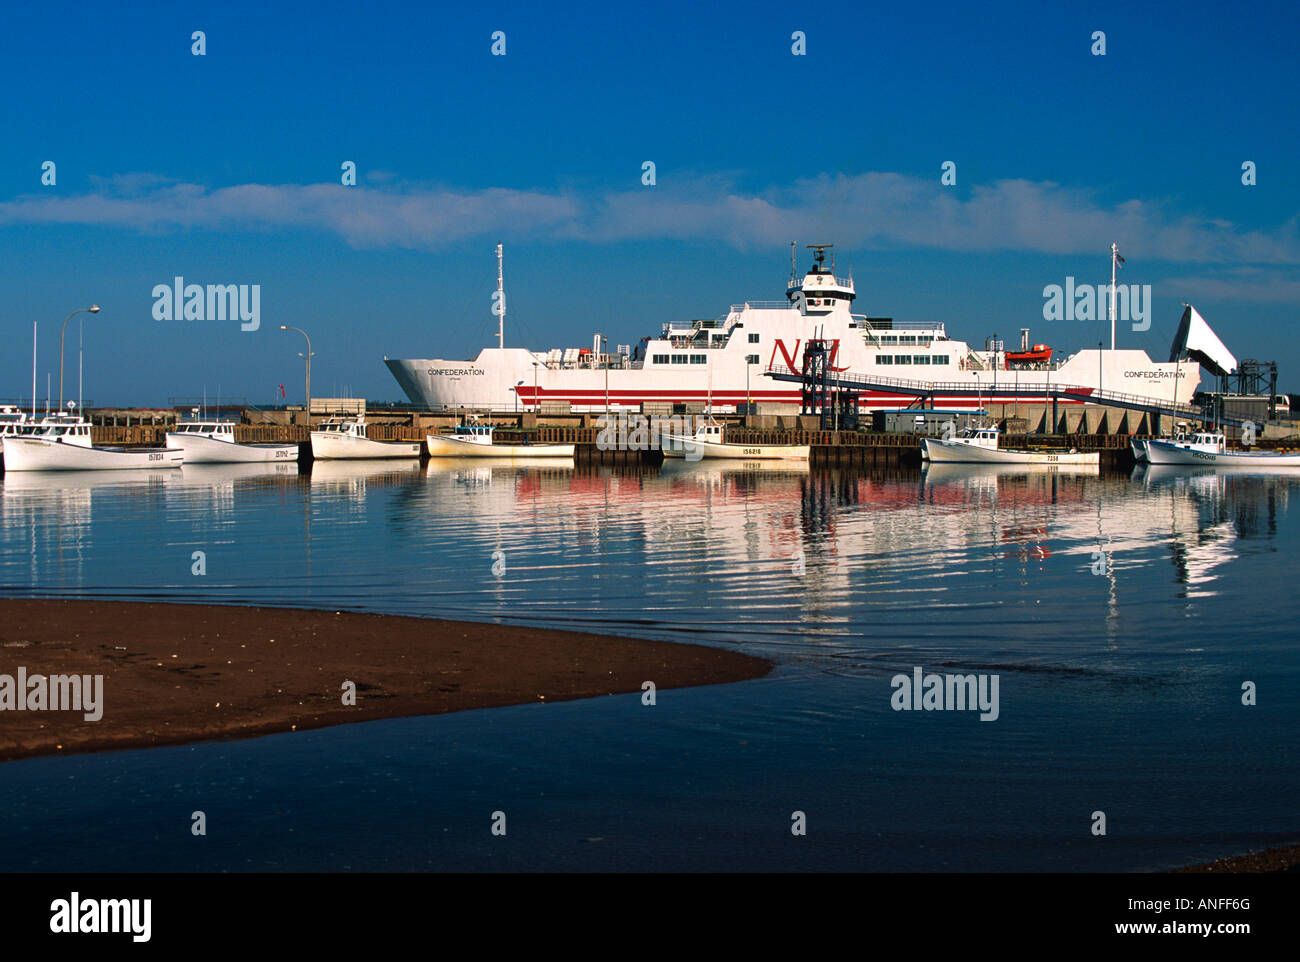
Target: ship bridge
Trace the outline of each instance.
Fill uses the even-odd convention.
[[[805,245],[814,252],[814,265],[801,279],[796,276],[794,264],[794,245],[791,244],[791,276],[786,295],[790,306],[797,308],[805,315],[824,315],[839,307],[848,310],[856,296],[852,277],[837,277],[834,273],[834,260],[832,251],[830,267],[825,266],[826,254],[834,245],[824,244]]]

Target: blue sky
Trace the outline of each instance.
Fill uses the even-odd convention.
[[[0,326],[0,398],[30,392],[31,322],[40,322],[38,396],[57,365],[58,325],[71,309],[96,301],[105,310],[85,324],[85,395],[99,403],[155,403],[208,390],[268,403],[281,383],[301,399],[301,339],[278,331],[279,323],[307,328],[314,340],[313,393],[400,398],[381,356],[471,356],[493,338],[494,244],[506,243],[509,343],[538,348],[589,344],[594,330],[629,344],[669,320],[717,316],[733,302],[782,296],[790,243],[835,242],[839,267],[852,267],[866,314],[947,321],[951,335],[975,343],[1031,326],[1034,338],[1068,351],[1097,344],[1105,323],[1042,320],[1044,285],[1106,279],[1111,239],[1129,259],[1122,281],[1153,285],[1152,330],[1119,338],[1164,360],[1184,299],[1195,304],[1238,356],[1279,360],[1284,388],[1300,391],[1300,134],[1296,106],[1300,13],[1293,4],[1173,4],[835,5],[257,4],[138,4],[114,10],[51,4],[10,8],[0,42]],[[155,321],[152,288],[179,275],[196,284],[261,284],[261,330],[246,333],[231,321]],[[340,164],[357,163],[358,187],[340,185]],[[1093,30],[1106,31],[1107,56],[1091,56]],[[490,55],[492,31],[506,32],[506,57]],[[957,163],[957,186],[940,185],[940,165]],[[794,30],[807,34],[807,56],[790,54]],[[191,55],[192,31],[206,32],[206,56]],[[56,162],[56,185],[41,185],[41,164]],[[1240,183],[1245,160],[1257,164],[1257,185]],[[640,184],[645,160],[656,163],[657,185]]]

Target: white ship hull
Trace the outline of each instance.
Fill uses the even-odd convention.
[[[714,459],[743,460],[784,460],[805,461],[809,459],[810,449],[809,445],[752,445],[702,441],[687,437],[667,435],[662,439],[667,442],[662,449],[665,458],[683,458],[687,460]]]
[[[419,458],[421,451],[421,442],[393,441],[379,441],[347,434],[318,432],[313,431],[309,437],[313,458],[317,460],[357,460]]]
[[[574,412],[599,412],[607,409],[604,370],[541,369],[536,387],[533,382],[535,354],[525,350],[488,348],[472,361],[430,359],[385,361],[412,403],[434,410],[537,411],[543,403],[567,404]],[[745,343],[736,342],[736,357],[731,347],[710,351],[709,373],[700,365],[663,371],[652,365],[609,370],[608,408],[621,411],[640,411],[642,404],[710,404],[716,412],[732,412],[743,402],[801,404],[800,385],[764,377],[767,364],[798,371],[802,363],[803,337],[781,337],[759,365],[750,365],[748,391],[746,387]],[[1043,371],[1022,372],[1017,385],[1014,371],[996,371],[996,387],[1015,386],[1014,393],[997,395],[997,403],[1048,404],[1048,390],[1069,385],[1089,391],[1100,389],[1189,404],[1201,378],[1197,364],[1154,363],[1144,351],[1081,351],[1049,375]],[[977,410],[990,400],[977,394],[994,384],[994,371],[959,370],[951,363],[944,369],[929,369],[922,375],[892,367],[887,373],[891,378],[960,386],[963,393],[936,391],[934,408]],[[881,374],[874,355],[887,352],[865,346],[858,334],[857,343],[841,341],[839,362],[848,376]],[[916,394],[867,389],[860,397],[860,410],[898,410],[916,404]],[[942,349],[950,359],[958,355],[959,342],[950,342]],[[810,320],[795,312],[753,311],[757,314],[794,314],[806,326]],[[759,322],[747,318],[744,330],[759,327]],[[789,322],[772,320],[768,326],[781,327]],[[1061,405],[1086,403],[1062,400]]]
[[[5,446],[4,461],[6,471],[131,470],[154,468],[180,468],[183,462],[183,452],[172,448],[131,449],[91,447],[27,438],[9,438]]]
[[[190,434],[168,432],[166,436],[167,447],[183,450],[185,464],[220,464],[279,462],[296,462],[298,458],[298,447],[297,443],[281,444],[247,444]]]
[[[1230,452],[1215,452],[1196,450],[1159,440],[1152,440],[1147,443],[1148,463],[1159,466],[1204,466],[1278,468],[1300,468],[1300,454],[1285,454]]]
[[[914,404],[922,389],[938,408],[974,409],[982,406],[991,387],[997,389],[996,403],[1044,404],[1056,392],[1060,404],[1083,404],[1090,393],[1101,390],[1169,402],[1190,403],[1202,376],[1195,361],[1158,363],[1142,350],[1082,350],[1060,361],[1047,349],[1007,353],[1000,341],[977,348],[948,336],[942,323],[898,321],[852,313],[856,292],[852,277],[836,277],[818,249],[813,268],[800,279],[792,275],[782,300],[738,303],[716,319],[664,325],[661,335],[608,353],[608,342],[596,334],[591,347],[536,351],[499,344],[470,359],[385,359],[388,367],[412,403],[436,410],[542,411],[548,403],[587,413],[605,410],[638,411],[645,404],[711,404],[713,410],[732,411],[743,402],[800,404],[800,383],[769,378],[766,373],[800,372],[810,338],[826,341],[831,372],[862,380],[861,409],[900,409]],[[1060,398],[1060,389],[1069,387],[1074,397]]]
[[[483,458],[573,458],[576,445],[570,444],[521,444],[517,445],[494,443],[486,444],[468,440],[461,440],[451,435],[426,435],[426,443],[430,457]]]
[[[953,440],[930,438],[922,438],[922,457],[932,463],[994,464],[1037,465],[1099,465],[1099,457],[1097,453],[1044,452],[982,447]]]

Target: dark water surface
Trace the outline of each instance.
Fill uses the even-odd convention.
[[[9,595],[274,604],[570,627],[727,646],[776,659],[778,670],[760,681],[660,693],[652,708],[633,695],[360,724],[235,742],[30,760],[0,764],[0,870],[296,870],[555,869],[1136,870],[1168,867],[1300,839],[1300,663],[1296,580],[1300,522],[1289,510],[1300,476],[1177,472],[1126,476],[968,468],[868,474],[708,463],[619,472],[523,463],[318,463],[309,476],[285,465],[68,475],[11,474],[0,479],[0,590]],[[998,676],[999,718],[984,723],[974,711],[893,711],[891,677],[914,670]],[[207,837],[189,834],[193,810],[207,813]],[[194,550],[206,552],[207,577],[190,574]],[[490,834],[492,812],[506,812],[507,836]],[[808,835],[791,835],[791,812],[805,812]],[[1258,686],[1258,705],[1242,706],[1243,682]],[[1092,835],[1093,812],[1105,812],[1107,835]]]

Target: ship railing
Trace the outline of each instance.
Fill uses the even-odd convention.
[[[945,326],[943,322],[925,321],[902,321],[894,320],[887,326],[878,326],[870,323],[869,319],[864,315],[852,314],[851,316],[860,326],[878,333],[894,331],[911,331],[920,330],[933,331],[943,335],[945,331]]]
[[[790,308],[791,304],[788,300],[757,300],[731,305],[730,313],[738,313],[746,309],[758,310],[775,309],[785,310]]]

